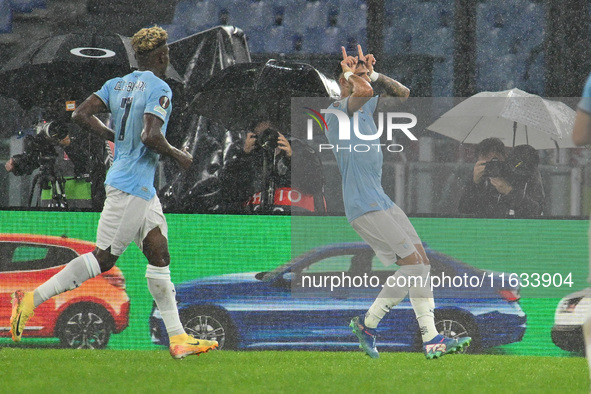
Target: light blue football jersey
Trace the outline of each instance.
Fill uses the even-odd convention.
[[[149,201],[155,195],[154,178],[159,158],[159,154],[147,148],[141,141],[141,133],[144,125],[143,118],[146,113],[154,115],[163,120],[162,133],[166,135],[166,129],[172,108],[171,102],[172,96],[171,90],[167,83],[157,77],[150,71],[135,71],[123,77],[112,79],[106,82],[100,90],[95,93],[105,104],[112,114],[112,124],[115,131],[115,151],[113,164],[107,174],[105,184]]]
[[[578,104],[578,108],[589,114],[591,114],[591,74],[587,79],[582,93],[582,97],[579,103]]]
[[[339,121],[337,115],[328,112],[325,116],[328,128],[326,133],[329,143],[333,146],[333,150],[342,178],[342,187],[345,213],[349,222],[370,211],[385,210],[391,208],[394,204],[384,191],[381,183],[382,177],[383,153],[381,148],[374,145],[380,143],[379,137],[367,140],[359,138],[354,131],[354,116],[348,117],[350,128],[350,140],[340,139],[339,132]],[[378,100],[377,96],[367,101],[357,113],[359,134],[366,136],[371,136],[377,134],[377,129],[373,116]],[[347,114],[348,97],[332,104],[328,109],[341,111]]]

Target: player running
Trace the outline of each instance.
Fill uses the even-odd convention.
[[[96,249],[69,262],[64,269],[33,291],[25,293],[19,290],[13,294],[10,330],[14,341],[20,341],[27,321],[33,316],[34,309],[49,298],[80,286],[83,282],[109,270],[133,240],[142,251],[149,262],[146,271],[148,287],[163,318],[170,340],[170,353],[176,360],[192,354],[199,354],[218,347],[218,342],[196,339],[186,334],[180,320],[176,304],[175,289],[171,279],[169,267],[170,259],[167,237],[167,224],[154,187],[154,177],[160,154],[171,157],[185,170],[191,166],[192,157],[186,150],[182,151],[170,145],[164,136],[171,111],[171,88],[162,80],[169,63],[169,51],[167,43],[167,32],[159,27],[143,28],[133,36],[132,43],[139,69],[121,78],[115,78],[106,82],[101,89],[86,99],[73,113],[73,120],[83,128],[115,143],[115,157],[105,182],[107,198],[98,223]],[[109,128],[94,115],[110,111],[115,131]]]
[[[342,51],[343,56],[337,77],[341,90],[341,100],[335,102],[327,109],[334,111],[325,116],[328,128],[325,134],[333,148],[344,143],[351,147],[357,143],[373,146],[369,151],[357,152],[353,149],[333,149],[342,178],[343,195],[346,215],[353,228],[372,248],[383,264],[387,266],[397,263],[400,267],[387,283],[365,315],[354,317],[349,324],[359,341],[361,348],[372,358],[380,357],[376,345],[376,328],[387,312],[409,295],[421,332],[424,354],[428,360],[463,350],[471,341],[471,337],[448,338],[438,333],[434,321],[434,305],[433,294],[429,282],[430,264],[420,239],[405,213],[385,194],[381,183],[383,155],[379,147],[379,137],[370,138],[378,133],[373,117],[379,98],[374,95],[372,84],[381,85],[387,96],[405,99],[409,96],[410,90],[398,82],[373,70],[376,60],[372,54],[363,55],[362,47],[358,45],[358,56],[348,56],[343,46]],[[348,117],[350,128],[350,140],[339,142],[339,118]],[[357,119],[358,132],[365,137],[361,140],[354,131],[354,114]]]

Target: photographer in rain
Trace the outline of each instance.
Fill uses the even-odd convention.
[[[297,139],[286,136],[277,130],[270,121],[262,121],[255,124],[252,130],[246,133],[242,146],[234,146],[233,151],[226,154],[229,158],[222,169],[220,177],[223,197],[222,210],[228,213],[286,213],[298,211],[307,212],[326,212],[324,197],[324,179],[322,173],[322,165],[314,150],[305,143]],[[297,157],[298,169],[291,168],[295,157]]]
[[[33,127],[33,132],[25,137],[23,153],[12,156],[5,164],[5,169],[16,176],[29,175],[39,168],[34,178],[29,198],[29,205],[62,209],[81,208],[100,210],[105,198],[103,183],[105,178],[106,167],[103,159],[105,155],[105,145],[88,134],[81,132],[78,126],[70,122],[71,111],[75,110],[75,103],[60,101],[47,110],[43,119]]]
[[[545,197],[541,178],[538,167],[539,161],[539,156],[536,150],[529,145],[520,145],[513,148],[507,157],[503,142],[497,138],[487,138],[479,143],[476,148],[477,161],[474,167],[472,179],[465,185],[459,205],[459,213],[481,217],[493,218],[508,217],[535,217],[543,214]]]

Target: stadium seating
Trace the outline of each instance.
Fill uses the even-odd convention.
[[[453,40],[453,29],[448,27],[441,27],[436,29],[420,31],[411,36],[411,47],[412,53],[421,54],[427,54],[435,56],[452,57],[454,45]]]
[[[524,57],[517,61],[523,64],[523,72],[521,85],[525,91],[539,95],[543,95],[545,83],[544,84],[545,72],[544,56],[542,51],[536,51],[526,55],[528,56],[520,55]]]
[[[196,27],[209,25],[212,26],[216,25],[219,17],[219,8],[213,0],[208,1],[182,0],[177,4],[172,24],[181,26],[189,31],[194,31]]]
[[[163,28],[167,31],[169,39],[168,38],[169,42],[173,42],[185,37],[186,37],[192,34],[192,33],[188,31],[189,30],[185,28],[185,26],[178,24],[171,24],[169,25],[162,25]]]
[[[0,0],[0,33],[12,33],[12,11],[10,5],[10,0]]]
[[[359,0],[341,0],[339,3],[339,15],[337,24],[341,29],[351,31],[359,31],[367,27],[367,5],[365,1]]]
[[[329,3],[322,1],[297,1],[285,6],[284,25],[288,28],[303,31],[308,28],[323,27],[327,26],[329,7]]]
[[[434,64],[432,82],[432,97],[448,97],[453,96],[453,60],[451,57],[447,57],[440,62],[435,62]]]
[[[251,53],[265,53],[265,42],[267,38],[268,33],[266,28],[251,28],[246,31],[246,36],[248,44],[249,49]]]
[[[342,44],[352,53],[358,43],[367,48],[367,23],[368,3],[364,0],[178,0],[172,23],[164,25],[173,41],[223,23],[235,25],[245,30],[252,53],[307,53],[338,54]],[[544,63],[542,46],[545,32],[545,2],[533,0],[479,0],[477,4],[476,36],[477,42],[477,89],[499,89],[515,84],[529,91],[543,93],[544,81]],[[384,35],[384,53],[389,55],[404,54],[425,54],[439,57],[434,66],[433,94],[451,93],[453,80],[454,0],[385,0]],[[47,0],[0,0],[0,33],[12,33],[14,13],[28,13],[37,8],[46,7]]]
[[[303,43],[303,51],[306,53],[324,53],[328,54],[333,53],[341,53],[341,47],[344,43],[341,42],[342,38],[342,33],[340,29],[336,27],[329,27],[327,28],[317,27],[307,29],[304,35],[305,39]]]
[[[520,79],[523,74],[522,64],[518,64],[518,57],[514,54],[508,54],[499,56],[495,54],[480,61],[477,61],[477,75],[476,82],[478,91],[497,91],[511,89],[520,86]]]
[[[267,31],[266,36],[264,42],[264,46],[265,52],[270,53],[283,53],[291,51],[291,44],[289,41],[290,31],[283,26],[271,26]]]
[[[18,13],[28,13],[32,12],[35,8],[46,8],[46,0],[10,0],[10,4],[13,12]]]
[[[0,34],[9,34],[13,32],[13,20],[14,14],[28,14],[37,9],[44,9],[48,6],[46,0],[0,0]]]
[[[249,28],[263,26],[269,26],[273,24],[273,7],[272,2],[247,0],[234,1],[231,7],[226,7],[229,12],[229,24],[237,26],[247,31]]]
[[[539,68],[543,61],[536,54],[543,42],[545,25],[544,7],[542,3],[533,2],[529,0],[517,0],[510,2],[499,0],[490,0],[477,5],[477,65],[478,69],[477,84],[478,89],[487,89],[513,87],[517,86],[541,93],[543,89],[543,74]],[[531,64],[527,65],[532,60],[526,60],[533,57],[536,61]],[[516,63],[512,65],[508,65],[509,60]]]
[[[367,34],[366,29],[362,29],[356,32],[349,32],[346,38],[346,44],[345,46],[347,51],[357,53],[357,46],[358,44],[362,46],[362,48],[368,48],[367,43]]]
[[[384,33],[384,49],[385,53],[390,54],[410,53],[411,51],[412,36],[408,30],[402,27],[393,26],[386,29]]]

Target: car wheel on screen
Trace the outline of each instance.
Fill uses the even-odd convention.
[[[224,349],[228,350],[235,349],[237,345],[236,331],[231,321],[225,313],[216,309],[204,308],[198,308],[182,312],[181,318],[185,331],[196,338],[200,339],[217,341],[219,345],[219,349]]]
[[[480,347],[480,339],[478,331],[471,319],[461,314],[447,313],[442,313],[440,314],[436,313],[435,320],[435,325],[437,330],[440,334],[450,338],[459,338],[468,336],[472,338],[472,341],[469,347],[464,350],[465,353],[474,353],[478,351]]]
[[[61,342],[64,347],[79,349],[102,349],[106,347],[111,335],[113,325],[111,317],[107,311],[102,307],[98,305],[90,303],[80,303],[70,307],[60,315],[56,329],[56,333]]]

